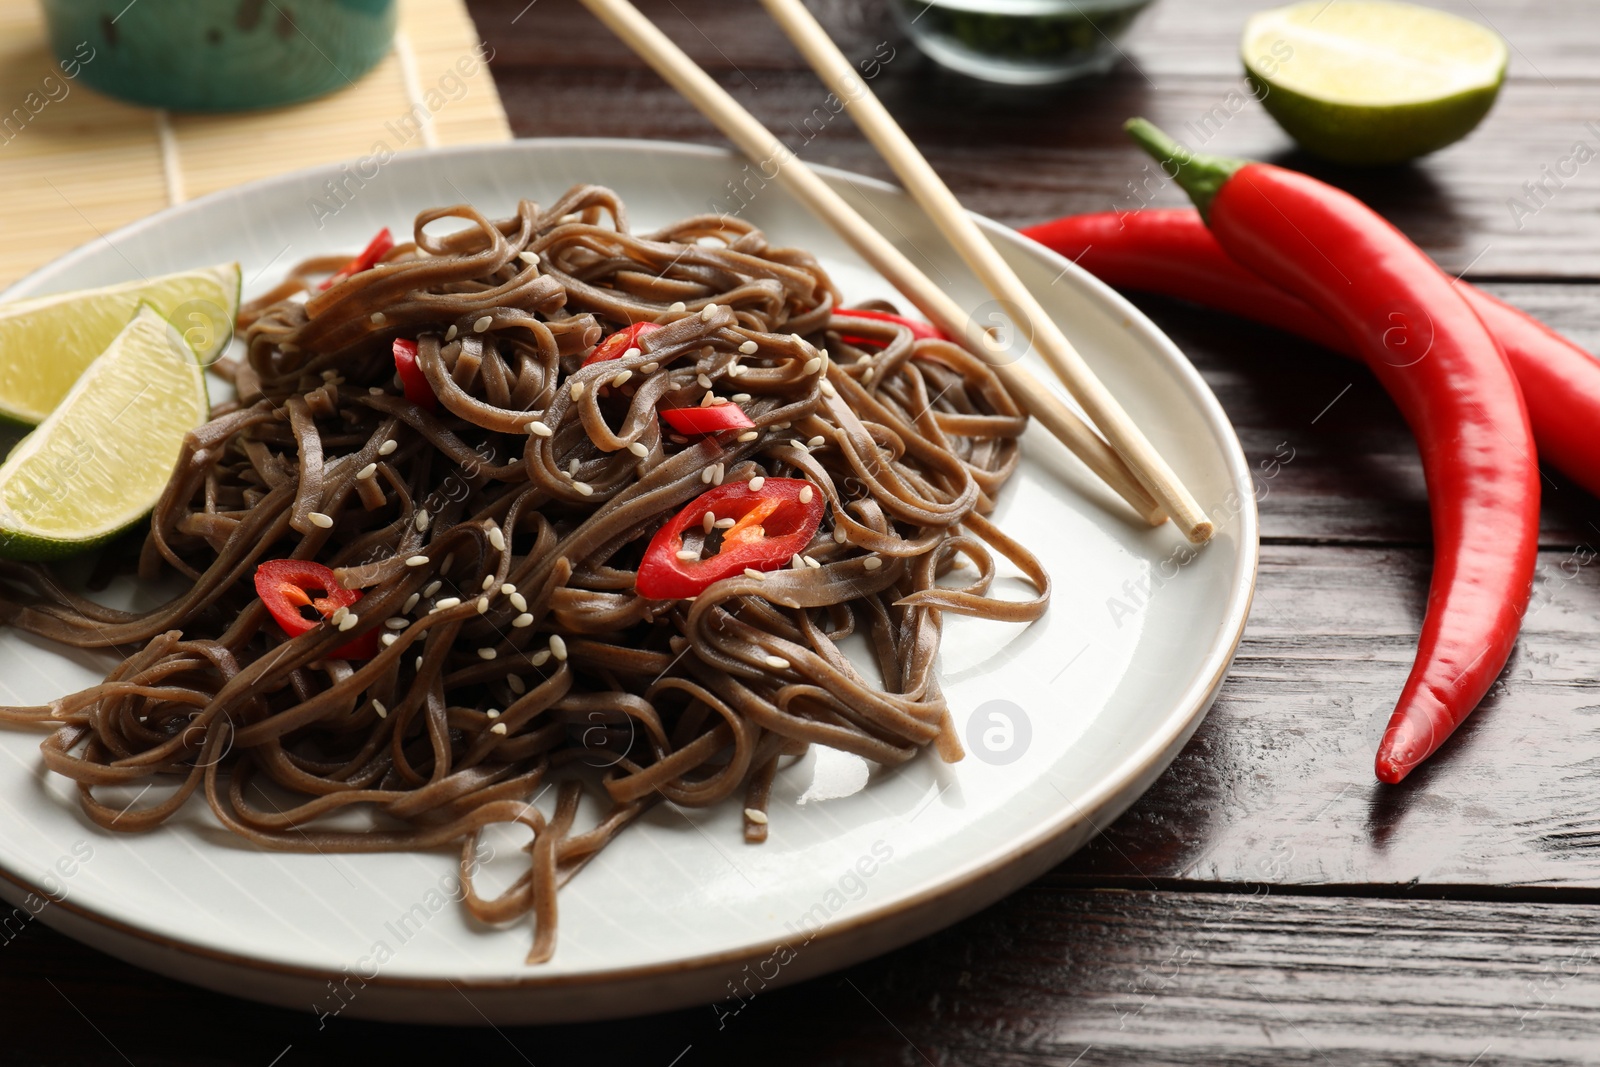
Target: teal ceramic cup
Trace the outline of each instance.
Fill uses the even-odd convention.
[[[103,92],[134,103],[187,111],[232,111],[290,104],[347,87],[372,68],[390,47],[397,18],[396,0],[133,0],[42,0],[54,51],[63,64],[71,60],[80,68],[83,81]]]

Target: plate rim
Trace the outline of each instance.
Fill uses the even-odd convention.
[[[1253,492],[1238,492],[1242,559],[1229,588],[1221,640],[1215,642],[1157,729],[1096,779],[1078,802],[1069,800],[1064,812],[1041,822],[1030,833],[963,864],[931,885],[829,924],[806,941],[807,946],[836,946],[862,929],[925,912],[1025,863],[1089,821],[1100,832],[1091,816],[1116,803],[1123,792],[1145,775],[1159,776],[1207,714],[1234,659],[1248,619],[1258,573],[1260,549],[1257,503]],[[1239,437],[1213,391],[1179,347],[1127,298],[1077,264],[987,216],[968,211],[987,236],[1043,256],[1090,295],[1121,314],[1146,345],[1167,355],[1172,369],[1198,400],[1203,421],[1219,438],[1234,490],[1253,485]],[[434,977],[377,975],[365,985],[401,991],[477,991],[536,990],[648,980],[764,959],[788,941],[774,940],[668,960],[561,974],[488,977]],[[215,191],[153,213],[91,239],[22,276],[0,293],[0,301],[47,295],[61,289],[16,294],[47,271],[69,270],[103,243],[120,252],[115,242],[212,204],[339,173],[348,160],[302,168]],[[408,167],[453,156],[516,155],[563,149],[604,148],[736,161],[743,156],[720,145],[640,138],[570,137],[528,138],[450,146],[399,154],[390,163]],[[49,926],[48,912],[60,908],[87,922],[159,948],[251,971],[311,980],[340,979],[341,972],[218,949],[141,927],[64,898],[40,914]],[[899,197],[909,197],[899,185],[838,167],[810,164],[824,179]],[[0,863],[0,878],[26,893],[45,892]],[[1125,800],[1130,806],[1149,786]]]

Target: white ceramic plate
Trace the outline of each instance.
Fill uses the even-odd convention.
[[[1057,586],[1047,617],[1030,627],[949,619],[941,657],[945,691],[973,755],[945,766],[930,753],[892,772],[837,753],[816,752],[783,772],[775,789],[769,843],[744,846],[736,806],[688,813],[662,804],[593,862],[562,894],[559,949],[552,964],[527,967],[528,927],[477,928],[453,900],[453,855],[272,855],[241,844],[214,824],[200,799],[161,831],[138,836],[101,832],[80,815],[72,787],[41,769],[37,732],[0,730],[0,894],[65,933],[139,965],[201,985],[302,1009],[415,1022],[508,1024],[628,1015],[717,1000],[729,1012],[759,989],[806,978],[888,950],[973,913],[1058,863],[1131,803],[1167,765],[1203,717],[1226,671],[1246,619],[1258,551],[1252,479],[1236,438],[1214,396],[1174,345],[1123,299],[1062,259],[986,219],[983,226],[1214,517],[1220,530],[1210,546],[1192,554],[1171,527],[1144,528],[1044,432],[1029,431],[1024,465],[999,504],[999,522],[1047,561]],[[14,286],[8,298],[90,286],[235,259],[243,264],[247,297],[270,286],[295,259],[360,246],[382,225],[404,231],[419,208],[468,201],[491,215],[509,213],[519,196],[547,203],[575,182],[599,182],[620,191],[639,230],[702,211],[736,209],[729,183],[744,179],[741,162],[721,151],[658,142],[542,140],[398,156],[364,181],[325,167],[247,186],[168,210],[76,251]],[[979,307],[986,295],[915,207],[892,186],[831,171],[827,177],[966,307]],[[0,700],[32,705],[98,681],[112,660],[0,630]],[[813,249],[851,300],[895,296],[884,282],[775,186],[765,187],[743,211],[777,242]],[[490,878],[511,877],[517,840],[495,838]],[[344,205],[329,197],[330,180],[343,182]]]

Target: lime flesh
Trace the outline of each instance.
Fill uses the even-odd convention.
[[[239,302],[240,274],[236,263],[101,288],[46,296],[0,305],[0,420],[32,426],[43,420],[60,402],[87,367],[106,348],[144,303],[173,321],[201,364],[210,365],[230,340]]]
[[[1308,151],[1340,163],[1365,166],[1398,163],[1442,148],[1469,134],[1492,107],[1505,76],[1509,50],[1499,35],[1477,23],[1430,9],[1384,0],[1312,0],[1255,14],[1247,23],[1240,49],[1253,91],[1283,128]]]
[[[16,446],[0,468],[0,557],[24,560],[54,559],[98,544],[133,525],[152,510],[170,478],[186,434],[207,419],[209,408],[203,371],[194,354],[173,325],[146,304],[81,375],[54,411]]]

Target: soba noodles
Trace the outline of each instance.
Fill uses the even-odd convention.
[[[55,728],[41,748],[48,768],[77,782],[83,812],[101,827],[151,830],[201,794],[221,824],[264,849],[358,852],[459,846],[466,907],[484,923],[533,915],[532,963],[554,951],[557,888],[655,801],[700,808],[739,797],[747,842],[766,839],[768,794],[781,761],[820,744],[893,766],[931,745],[947,761],[962,754],[934,669],[943,612],[1028,622],[1046,609],[1049,579],[1035,558],[984,518],[1017,463],[1025,416],[983,363],[952,343],[918,339],[895,323],[833,318],[840,296],[807,252],[769,247],[761,231],[728,216],[693,217],[653,234],[633,234],[615,193],[584,185],[545,211],[524,200],[513,218],[491,221],[465,205],[419,214],[411,243],[322,292],[310,284],[343,260],[311,261],[241,315],[248,355],[221,367],[238,394],[189,437],[143,543],[139,576],[181,575],[188,591],[148,613],[116,611],[66,587],[49,566],[0,564],[0,608],[10,625],[75,647],[136,649],[100,684],[40,707],[3,709],[0,719]],[[809,547],[779,569],[734,575],[688,600],[645,600],[633,587],[645,544],[662,524],[714,485],[757,478],[804,478],[826,502],[826,517]],[[343,616],[290,639],[276,624],[252,584],[258,564],[287,557],[319,561],[364,597]],[[518,822],[533,832],[528,871],[493,899],[476,892],[469,861],[485,826]],[[657,409],[719,403],[741,405],[754,430],[692,439],[664,427]],[[435,414],[404,398],[391,352],[395,337],[417,339],[417,361],[439,401]],[[601,337],[636,321],[660,324],[619,358],[581,365]],[[997,554],[1013,561],[1037,589],[1025,602],[990,596]],[[100,798],[97,789],[170,783],[163,800],[127,807]],[[713,555],[721,531],[709,517],[691,528],[681,551]],[[371,659],[336,659],[329,653],[368,632],[383,637]],[[864,639],[879,678],[858,670],[839,645],[850,634]],[[586,830],[575,826],[584,791],[602,798],[607,813]],[[368,813],[364,830],[327,825],[353,809]],[[554,782],[553,815],[530,802]]]

